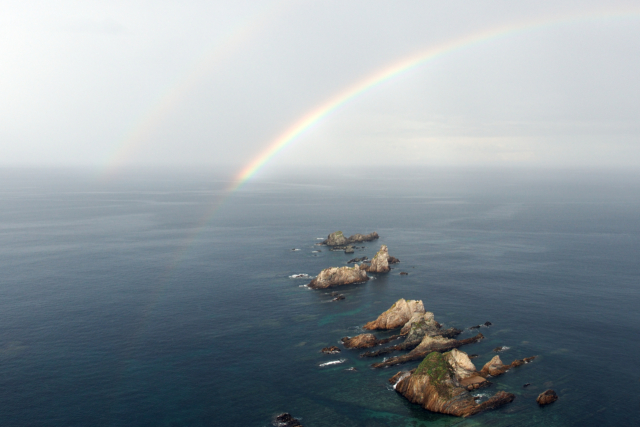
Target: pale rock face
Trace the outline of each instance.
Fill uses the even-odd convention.
[[[369,322],[364,326],[364,329],[374,330],[378,329],[383,330],[394,329],[405,325],[412,317],[414,313],[424,314],[425,310],[421,300],[412,300],[408,301],[404,299],[400,299],[389,309],[380,315],[375,321]]]
[[[346,348],[358,348],[358,349],[374,347],[378,341],[373,334],[361,334],[352,338],[348,337],[343,338],[342,341]]]
[[[442,346],[456,341],[455,339],[451,339],[440,336],[425,336],[417,347],[408,354],[414,354],[423,352],[428,351],[432,348]]]
[[[400,333],[402,335],[407,335],[413,328],[414,324],[418,324],[423,323],[428,327],[433,326],[434,330],[437,330],[437,326],[432,312],[427,312],[423,313],[419,311],[415,311],[409,320],[403,327]]]
[[[447,361],[451,367],[455,376],[458,381],[476,375],[476,367],[471,361],[466,353],[457,349],[452,349],[451,351],[445,354]]]
[[[496,376],[501,374],[505,372],[510,366],[508,365],[504,365],[499,356],[496,355],[488,362],[482,367],[481,373],[488,375]]]
[[[325,244],[329,245],[330,246],[337,246],[344,245],[348,243],[347,239],[341,231],[337,231],[335,232],[330,234],[326,240],[325,239]]]
[[[388,254],[388,249],[386,245],[381,245],[381,248],[376,254],[372,260],[369,267],[368,266],[367,271],[375,273],[385,273],[391,271],[388,262],[389,255]]]
[[[313,289],[323,289],[336,286],[365,282],[369,279],[365,271],[362,270],[357,267],[331,267],[321,271],[319,275],[310,282],[308,286]]]

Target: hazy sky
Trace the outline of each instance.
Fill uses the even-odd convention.
[[[0,6],[0,161],[1,165],[83,165],[102,170],[139,163],[153,165],[225,165],[239,168],[251,162],[306,114],[371,75],[414,55],[457,39],[511,25],[518,29],[532,22],[547,23],[463,47],[397,75],[345,102],[298,136],[270,161],[266,168],[282,168],[294,164],[323,165],[402,164],[451,165],[634,166],[640,164],[640,2],[602,1],[264,1],[1,1]]]

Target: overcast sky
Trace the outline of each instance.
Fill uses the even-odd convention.
[[[249,163],[301,117],[368,76],[411,56],[452,40],[508,25],[520,26],[532,21],[553,22],[462,48],[400,74],[349,100],[302,133],[264,167],[278,169],[293,165],[416,165],[637,166],[640,162],[640,2],[602,1],[271,1],[21,1],[3,0],[0,6],[0,165],[82,165],[101,169],[132,165],[223,165],[239,168]]]

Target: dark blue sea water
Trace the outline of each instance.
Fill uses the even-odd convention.
[[[209,221],[201,222],[228,186],[213,173],[138,172],[106,179],[81,171],[45,170],[3,170],[0,176],[0,426],[268,426],[276,413],[289,411],[306,426],[637,426],[640,413],[640,282],[640,175],[597,171],[440,170],[335,172],[258,177],[231,196]],[[446,326],[467,327],[491,320],[493,327],[481,329],[487,339],[461,349],[481,356],[473,361],[479,369],[501,344],[511,348],[500,355],[505,362],[537,354],[537,360],[495,379],[489,391],[506,390],[518,395],[513,404],[466,419],[429,413],[396,394],[386,382],[399,368],[375,370],[353,350],[329,357],[318,350],[352,334],[399,298],[420,299]],[[372,256],[382,243],[402,262],[390,273],[364,284],[340,288],[347,300],[331,303],[328,292],[304,289],[305,280],[288,278],[295,273],[314,275],[327,266],[342,266],[352,256]],[[337,229],[349,234],[377,231],[382,237],[351,256],[317,247],[318,239]],[[540,409],[534,399],[546,388],[556,389],[560,400]],[[346,358],[343,364],[320,367],[325,362]]]

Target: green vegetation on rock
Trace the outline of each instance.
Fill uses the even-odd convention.
[[[434,386],[440,395],[450,397],[450,388],[447,382],[451,374],[451,369],[448,362],[442,354],[438,352],[432,352],[426,356],[417,368],[413,375],[425,375],[429,377],[429,383]]]

